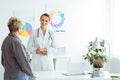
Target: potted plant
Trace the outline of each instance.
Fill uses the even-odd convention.
[[[88,50],[87,54],[83,55],[83,56],[86,61],[87,59],[90,64],[90,65],[94,65],[93,64],[94,60],[101,60],[102,62],[103,63],[107,61],[107,58],[105,54],[106,50],[105,45],[105,41],[103,40],[98,41],[98,39],[97,37],[95,41],[90,41],[88,46]],[[93,67],[94,67],[95,66],[93,66]]]
[[[91,66],[92,64],[93,66],[93,72],[92,77],[99,77],[100,75],[101,68],[103,67],[104,62],[108,61],[107,60],[107,58],[105,54],[106,50],[105,45],[105,41],[103,40],[99,40],[99,42],[97,37],[95,41],[90,41],[88,46],[88,50],[87,54],[83,55],[83,56],[86,61],[87,59]]]

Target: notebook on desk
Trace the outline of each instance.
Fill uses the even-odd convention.
[[[74,75],[83,75],[84,73],[84,63],[73,62],[69,62],[71,63],[68,63],[66,73],[63,74],[69,76]]]

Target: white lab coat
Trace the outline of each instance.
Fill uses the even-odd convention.
[[[55,52],[55,41],[53,32],[47,29],[44,37],[41,29],[42,28],[37,28],[39,29],[34,30],[30,36],[29,39],[27,46],[28,51],[31,51],[33,53],[32,57],[31,64],[30,64],[33,71],[49,71],[53,70],[53,65],[54,67],[53,62],[52,54]],[[34,51],[38,48],[47,48],[48,55],[46,56],[45,56],[41,54],[36,54],[36,51]]]

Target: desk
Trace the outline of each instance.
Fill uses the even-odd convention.
[[[83,75],[78,75],[70,76],[66,76],[59,72],[49,71],[44,71],[42,72],[34,72],[35,77],[36,75],[36,80],[111,80],[113,79],[109,76],[101,77],[91,78],[89,74]]]

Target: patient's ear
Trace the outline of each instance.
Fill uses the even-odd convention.
[[[22,33],[22,29],[19,27],[17,30],[18,34],[21,35]]]

